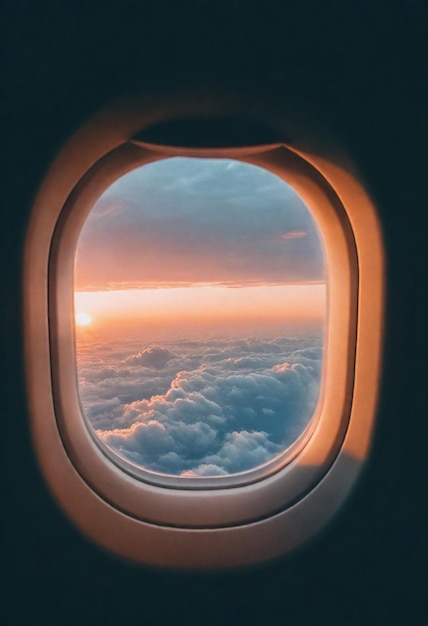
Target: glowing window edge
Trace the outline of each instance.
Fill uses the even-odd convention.
[[[108,185],[129,170],[168,155],[165,151],[154,151],[149,147],[125,143],[103,158],[87,173],[73,190],[56,226],[50,258],[50,338],[55,411],[62,439],[75,468],[99,495],[126,513],[156,524],[171,524],[170,501],[179,491],[188,493],[186,505],[180,500],[180,511],[174,515],[173,525],[213,526],[254,521],[291,505],[311,489],[326,472],[336,456],[346,430],[352,393],[353,347],[355,343],[355,320],[349,315],[356,311],[357,282],[349,279],[357,275],[355,256],[349,244],[352,232],[345,233],[346,215],[341,213],[340,201],[321,177],[299,158],[282,146],[259,147],[255,149],[235,150],[235,157],[266,168],[294,186],[283,171],[288,169],[302,177],[300,195],[307,193],[308,186],[312,185],[311,196],[316,192],[318,202],[304,200],[312,211],[324,238],[322,223],[329,211],[329,220],[336,219],[334,234],[330,241],[324,239],[327,261],[329,285],[338,283],[336,274],[344,269],[328,256],[342,246],[340,258],[349,257],[345,274],[349,284],[339,284],[342,295],[346,292],[345,306],[328,306],[327,324],[335,330],[325,332],[324,372],[316,415],[293,447],[266,464],[244,473],[221,477],[190,479],[155,474],[126,462],[102,446],[82,416],[77,388],[73,334],[74,322],[72,297],[74,253],[81,226],[99,195]],[[214,523],[210,520],[212,507],[202,503],[208,492],[216,489],[220,499],[225,501],[223,514]],[[337,388],[331,388],[327,404],[325,396],[325,381],[332,378],[337,382]],[[223,150],[191,150],[192,154],[210,154],[223,155]],[[241,491],[239,509],[230,501],[236,497],[238,487]],[[124,480],[124,469],[131,480],[124,489],[119,487]],[[253,485],[263,480],[264,498]],[[306,470],[299,481],[296,472],[303,464]],[[317,460],[311,465],[305,460],[308,456]],[[313,436],[322,427],[323,437]],[[337,357],[333,360],[329,354],[334,351]],[[190,494],[198,490],[198,499]],[[144,500],[140,497],[145,483]],[[253,488],[245,493],[245,485]],[[325,204],[320,212],[321,198]],[[328,287],[329,301],[333,298]]]
[[[305,495],[302,491],[294,506],[284,505],[280,512],[272,506],[276,496],[282,501],[290,485],[300,481],[294,461],[276,475],[282,478],[272,486],[272,476],[252,484],[232,489],[193,491],[154,487],[146,483],[137,493],[134,489],[136,481],[117,468],[111,503],[103,494],[99,497],[89,478],[82,479],[67,454],[57,426],[50,375],[51,371],[48,315],[47,270],[53,231],[66,199],[79,180],[104,155],[119,146],[152,116],[141,114],[141,103],[134,99],[102,114],[80,131],[59,154],[42,184],[34,205],[27,236],[24,264],[24,321],[28,400],[34,446],[44,476],[57,501],[81,530],[107,549],[131,560],[170,567],[230,567],[268,560],[294,548],[316,533],[332,516],[347,496],[367,457],[372,437],[380,373],[383,309],[383,250],[380,227],[375,210],[352,165],[345,159],[339,162],[327,143],[317,155],[293,147],[291,151],[323,178],[327,187],[331,186],[340,198],[356,241],[359,273],[357,336],[349,339],[355,354],[354,391],[348,426],[341,445],[328,470]],[[124,489],[132,500],[140,495],[141,509],[146,512],[154,495],[158,507],[157,520],[146,522],[135,512],[122,513],[118,489]],[[202,107],[200,96],[193,103],[188,97],[174,106],[176,110]],[[264,517],[254,515],[253,507],[261,498],[271,513]],[[176,524],[177,502],[189,513]],[[94,445],[93,456],[100,455],[103,472],[107,466],[104,455]],[[216,514],[229,506],[232,513],[225,518]],[[239,151],[223,150],[222,156],[236,157]],[[150,105],[154,111],[159,109],[157,100]],[[119,121],[119,126],[111,125],[111,119]],[[162,527],[163,514],[168,521]],[[257,498],[247,498],[252,492]],[[291,186],[297,187],[295,177]]]
[[[271,459],[250,469],[229,475],[213,477],[183,477],[152,471],[127,459],[118,452],[114,451],[100,440],[86,416],[82,406],[79,402],[81,416],[95,442],[108,459],[118,467],[136,478],[157,486],[185,489],[220,489],[252,483],[265,478],[272,473],[277,472],[292,461],[307,443],[314,432],[318,423],[324,400],[324,366],[316,405],[308,423],[295,441]],[[59,226],[59,237],[68,238],[67,219],[78,210],[83,219],[83,225],[93,207],[83,213],[78,201],[74,195],[65,205],[62,213],[63,225]],[[63,371],[65,364],[56,367],[54,363],[59,363],[59,355],[53,355],[53,362],[52,374],[55,385],[56,372]],[[143,153],[144,164],[139,163],[131,169],[138,169],[152,162],[152,155]],[[58,281],[55,277],[55,255],[54,251],[52,265],[53,283],[52,293]],[[66,436],[67,430],[67,420],[59,421],[59,428]],[[328,311],[325,312],[323,323],[324,337],[328,326]],[[77,361],[75,349],[72,356],[68,350],[68,357],[73,363]],[[78,396],[77,370],[74,374],[74,384]],[[61,384],[58,380],[56,396],[60,398],[61,390]],[[60,263],[61,280],[64,281],[63,263]],[[55,319],[55,304],[51,312],[51,319]],[[64,297],[61,292],[60,300],[64,303]],[[60,409],[58,415],[64,415],[64,411]],[[128,151],[125,146],[121,156]],[[85,176],[80,183],[85,186]],[[163,155],[162,158],[169,158],[169,155]],[[79,189],[76,187],[76,194],[79,195]],[[52,247],[55,251],[55,239]],[[73,349],[75,344],[73,332]],[[74,319],[73,311],[70,320]],[[267,149],[263,155],[271,151]],[[73,232],[76,227],[73,223]],[[319,236],[322,241],[322,232]],[[89,178],[92,172],[88,172]],[[323,354],[323,366],[325,361]]]

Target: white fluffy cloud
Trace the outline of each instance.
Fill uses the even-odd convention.
[[[139,352],[137,355],[132,355],[126,358],[125,362],[131,365],[140,365],[157,369],[163,368],[174,355],[168,349],[157,346],[154,346]]]
[[[214,339],[167,342],[159,345],[132,346],[129,342],[110,346],[110,351],[101,343],[83,346],[78,351],[79,387],[83,410],[101,440],[113,450],[135,463],[156,472],[187,476],[211,476],[235,473],[255,467],[269,460],[290,445],[303,430],[312,416],[318,397],[322,363],[322,340],[314,337],[264,339],[253,337],[245,339]]]

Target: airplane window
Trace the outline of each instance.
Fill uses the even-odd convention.
[[[121,460],[154,473],[186,478],[215,477],[241,473],[263,465],[288,451],[313,423],[320,394],[326,315],[326,267],[319,229],[310,210],[292,187],[264,168],[228,158],[169,157],[129,171],[108,187],[93,205],[83,225],[76,249],[74,280],[76,353],[80,402],[89,429],[96,433],[97,442]]]
[[[381,357],[383,306],[383,247],[377,213],[348,154],[322,137],[310,141],[298,124],[287,119],[279,136],[294,135],[293,145],[230,140],[227,132],[210,146],[219,126],[206,119],[207,135],[191,121],[204,113],[200,99],[182,104],[194,117],[185,118],[178,139],[168,119],[183,119],[177,102],[168,115],[141,95],[102,111],[77,132],[58,154],[35,199],[26,242],[24,287],[27,388],[34,447],[44,476],[57,502],[77,528],[106,550],[135,562],[175,568],[240,567],[273,559],[304,544],[327,524],[348,496],[368,456],[374,425]],[[157,117],[165,127],[167,144],[152,142],[146,131]]]

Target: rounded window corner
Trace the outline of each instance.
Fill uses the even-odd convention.
[[[381,361],[383,310],[383,248],[379,222],[373,205],[348,157],[329,159],[318,150],[299,149],[298,129],[286,127],[277,136],[263,127],[239,121],[240,112],[234,103],[226,116],[223,103],[219,103],[217,116],[204,117],[204,103],[190,102],[189,121],[180,121],[187,105],[168,103],[161,118],[153,103],[145,108],[131,102],[99,116],[72,139],[51,167],[36,199],[26,243],[24,289],[27,384],[34,445],[45,479],[59,504],[81,531],[109,551],[132,561],[163,567],[196,569],[238,567],[272,559],[291,551],[317,534],[337,511],[348,496],[368,455],[374,426]],[[74,262],[80,233],[90,211],[101,194],[118,179],[137,168],[175,157],[234,160],[263,169],[290,185],[308,207],[321,233],[328,275],[321,385],[314,415],[289,448],[249,471],[184,483],[181,477],[150,475],[127,458],[121,458],[99,443],[86,422],[79,394],[74,337]],[[292,147],[285,139],[292,134]]]

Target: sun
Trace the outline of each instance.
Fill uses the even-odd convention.
[[[87,313],[85,312],[81,312],[77,314],[76,315],[76,321],[77,325],[81,326],[85,326],[89,325],[92,321],[92,317]]]

